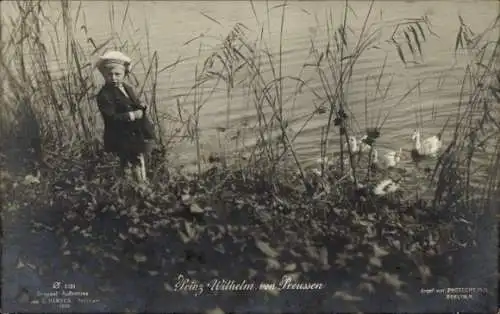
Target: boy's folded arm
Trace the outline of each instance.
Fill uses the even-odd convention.
[[[143,111],[147,109],[147,105],[143,104],[139,98],[138,98],[136,93],[135,92],[133,88],[132,88],[128,85],[124,84],[126,88],[127,91],[136,104],[140,109],[140,110],[144,110]]]
[[[137,119],[141,119],[143,117],[144,113],[144,111],[142,110],[137,110],[135,111],[134,112],[134,117]]]

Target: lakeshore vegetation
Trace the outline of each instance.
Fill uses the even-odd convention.
[[[346,1],[344,18],[338,21],[327,15],[328,42],[319,46],[311,40],[311,59],[305,63],[322,83],[320,92],[308,88],[308,82],[299,77],[282,76],[282,50],[273,55],[259,40],[246,37],[247,27],[239,22],[206,59],[193,69],[194,85],[177,101],[178,113],[173,130],[165,126],[173,124],[162,114],[158,99],[159,73],[176,65],[162,65],[161,57],[149,43],[146,52],[116,36],[96,43],[90,33],[85,43],[74,36],[79,10],[78,2],[61,1],[58,22],[44,19],[44,1],[15,1],[19,15],[2,19],[2,103],[0,107],[1,166],[0,187],[3,225],[11,234],[1,239],[32,237],[43,231],[57,234],[65,274],[80,271],[99,279],[102,298],[119,298],[123,277],[134,279],[153,305],[181,303],[173,283],[181,272],[200,282],[231,280],[253,284],[278,282],[287,273],[287,286],[318,285],[313,293],[293,292],[265,289],[246,295],[226,293],[205,297],[204,309],[217,308],[232,312],[231,304],[251,300],[256,304],[267,304],[270,311],[284,310],[280,298],[289,297],[286,306],[341,311],[416,311],[423,310],[421,288],[480,287],[490,291],[475,296],[476,302],[447,304],[444,298],[430,306],[484,312],[495,310],[497,218],[500,159],[500,124],[497,106],[500,102],[499,41],[488,36],[498,27],[498,17],[489,29],[472,31],[462,17],[458,17],[456,45],[449,50],[468,54],[470,62],[464,69],[459,107],[452,126],[442,126],[453,134],[428,169],[419,169],[419,186],[426,186],[426,193],[399,183],[408,181],[406,170],[373,167],[370,158],[352,151],[348,137],[354,134],[347,90],[357,61],[366,51],[385,41],[396,50],[401,62],[408,65],[424,51],[426,38],[434,35],[429,17],[397,20],[390,38],[380,38],[380,30],[366,20],[360,32],[349,29],[350,9]],[[131,76],[156,126],[159,143],[148,161],[150,184],[146,189],[116,177],[117,160],[102,152],[100,122],[96,117],[94,96],[98,88],[91,59],[110,48],[125,50],[143,67],[144,77]],[[217,132],[228,133],[233,89],[238,83],[234,78],[237,71],[246,71],[245,87],[254,106],[256,145],[204,157],[199,141],[202,106],[214,88],[225,87],[228,124]],[[317,115],[329,116],[321,136],[321,161],[316,169],[304,166],[294,149],[294,140],[302,133],[288,128],[283,85],[293,81],[300,90],[322,100],[322,106],[312,108],[304,124]],[[187,174],[169,158],[179,135],[195,144],[197,155],[196,170]],[[376,149],[388,117],[365,130],[366,142]],[[482,185],[471,184],[478,167],[473,161],[486,147],[489,153],[482,166],[487,176]],[[60,52],[62,77],[55,79],[46,52]],[[383,195],[374,195],[374,187],[387,177],[400,187]],[[391,86],[382,86],[385,62],[381,60],[376,90],[384,98]],[[17,224],[30,223],[32,235],[15,235]],[[55,270],[43,263],[35,266],[42,276],[49,276]],[[51,27],[62,33],[47,37],[42,30]],[[286,20],[286,3],[282,5],[281,31]],[[329,144],[332,137],[338,137],[339,147],[333,149]],[[201,310],[194,304],[186,304],[184,310]],[[63,51],[55,47],[59,40],[66,42]]]

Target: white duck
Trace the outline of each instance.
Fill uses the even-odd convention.
[[[372,157],[374,163],[375,163],[380,166],[382,166],[388,168],[392,168],[396,166],[400,161],[403,153],[401,148],[400,147],[399,151],[387,150],[383,151],[383,154],[379,157],[378,151],[374,149],[373,151],[374,153]]]
[[[353,153],[363,152],[367,152],[370,151],[371,147],[372,146],[367,144],[363,141],[368,138],[365,134],[364,136],[360,138],[359,143],[358,140],[355,136],[349,136],[348,139],[349,143],[345,143],[345,145],[344,145],[347,150],[348,146],[349,144]]]
[[[418,130],[415,130],[412,136],[412,140],[414,141],[414,150],[418,155],[423,156],[427,156],[436,157],[438,152],[442,148],[441,134],[435,135],[428,138],[422,141],[420,133]]]
[[[402,153],[402,148],[399,149],[399,151],[387,150],[383,150],[381,155],[379,151],[370,145],[365,143],[364,141],[367,137],[365,134],[360,140],[359,144],[355,136],[350,136],[349,139],[352,152],[356,153],[361,151],[362,152],[367,152],[371,150],[371,161],[375,164],[385,167],[389,168],[394,167],[398,164],[401,159]]]
[[[378,196],[385,196],[385,195],[393,193],[399,190],[400,186],[399,181],[402,179],[396,180],[389,179],[385,179],[382,181],[373,188],[373,193]]]
[[[361,151],[362,152],[368,152],[372,149],[372,145],[366,143],[366,141],[368,138],[368,136],[367,135],[363,135],[360,139],[360,143],[359,144]]]

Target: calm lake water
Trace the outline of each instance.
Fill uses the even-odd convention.
[[[459,13],[475,32],[479,32],[489,27],[498,13],[498,3],[494,1],[376,1],[368,23],[382,29],[379,48],[365,51],[356,65],[347,95],[347,103],[355,118],[354,126],[359,136],[366,126],[374,126],[378,117],[390,114],[383,128],[379,146],[395,148],[411,148],[411,134],[416,125],[418,111],[422,117],[424,137],[438,133],[446,119],[457,112],[466,58],[464,51],[454,56],[454,48],[459,25]],[[176,99],[190,90],[194,83],[196,64],[201,69],[204,59],[220,45],[220,39],[226,36],[236,23],[245,24],[249,41],[257,40],[263,26],[263,42],[273,51],[277,66],[282,10],[278,2],[254,1],[255,14],[249,1],[159,1],[155,2],[141,1],[124,2],[94,1],[83,3],[80,9],[80,17],[75,23],[75,35],[84,42],[88,35],[99,45],[107,40],[114,33],[118,33],[129,54],[137,60],[139,54],[132,44],[136,44],[142,55],[147,55],[148,45],[151,52],[158,51],[160,69],[180,58],[186,59],[174,68],[161,73],[158,80],[160,111],[171,116],[177,116]],[[317,73],[311,68],[304,69],[303,65],[310,61],[311,42],[324,50],[327,43],[326,22],[328,14],[332,13],[335,26],[340,25],[344,5],[343,1],[295,1],[288,4],[285,16],[283,35],[283,75],[298,76],[307,81],[310,88],[296,95],[297,82],[284,82],[285,111],[292,131],[303,129],[294,141],[294,149],[305,162],[313,162],[320,156],[320,129],[326,125],[328,114],[318,115],[305,121],[320,103],[310,90],[325,96]],[[200,121],[202,154],[221,150],[219,137],[232,137],[238,129],[243,130],[241,140],[220,139],[227,150],[255,143],[256,132],[243,127],[245,123],[252,126],[257,119],[253,98],[244,88],[236,87],[232,90],[228,131],[218,136],[217,127],[226,127],[227,101],[225,86],[222,82],[200,110]],[[387,42],[394,28],[395,22],[403,18],[418,18],[426,15],[430,18],[435,36],[427,36],[426,42],[422,43],[423,58],[417,58],[418,64],[405,65],[400,61],[396,49]],[[348,26],[358,34],[369,11],[369,1],[350,2],[355,15],[350,13]],[[188,164],[194,160],[196,152],[194,143],[183,141],[175,145],[179,161]],[[376,81],[387,58],[380,89],[384,90],[391,84],[385,99],[375,93]],[[178,98],[187,112],[192,112],[194,97]],[[137,63],[134,67],[135,74],[141,83],[146,73],[143,65]],[[49,14],[59,15],[59,2],[46,3]],[[331,150],[338,149],[338,129],[331,132]],[[419,82],[420,86],[398,105],[399,99]],[[243,81],[249,72],[241,71],[235,75],[235,82]],[[178,126],[172,120],[166,127],[172,129]],[[89,43],[85,48],[89,52],[93,49]],[[409,56],[411,52],[404,46],[405,54]],[[55,33],[48,28],[47,36]],[[203,38],[189,42],[202,34]],[[271,81],[269,71],[264,75]],[[351,36],[350,45],[357,38]],[[445,142],[450,134],[445,132]],[[203,100],[209,96],[206,90]],[[125,11],[128,17],[123,21]],[[82,25],[86,26],[86,36]]]

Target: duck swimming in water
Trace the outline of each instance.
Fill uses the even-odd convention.
[[[419,131],[415,130],[412,136],[412,140],[414,141],[414,148],[412,152],[413,156],[417,157],[417,155],[424,156],[437,157],[437,155],[442,146],[441,134],[434,135],[423,140],[421,140],[421,136]]]
[[[379,154],[378,150],[374,150],[375,154],[374,163],[385,168],[391,168],[396,167],[396,165],[400,162],[402,154],[403,154],[402,149],[401,147],[398,151],[390,150],[386,150],[382,151],[383,153],[384,154]]]
[[[348,140],[349,142],[344,145],[347,150],[348,146],[349,144],[353,153],[366,152],[370,151],[372,147],[371,146],[371,145],[364,143],[368,136],[364,135],[365,136],[361,137],[359,141],[358,140],[355,136],[349,136]]]

